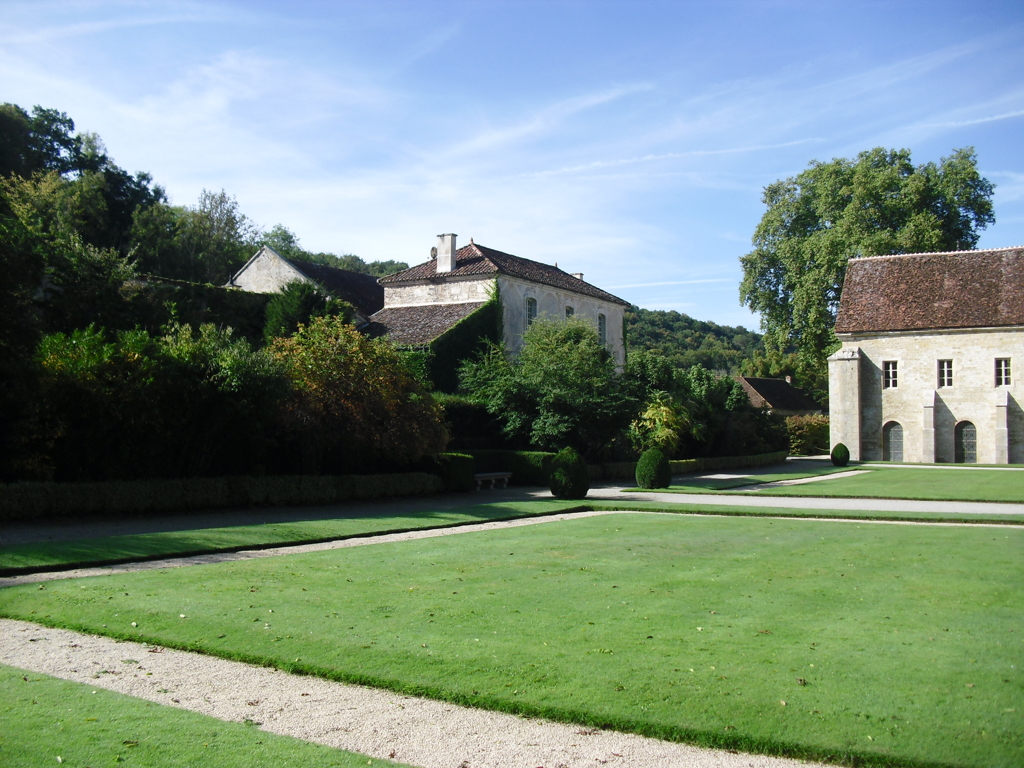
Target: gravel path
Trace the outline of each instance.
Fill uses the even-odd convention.
[[[201,655],[47,628],[20,621],[0,620],[0,663],[236,722],[254,720],[266,731],[426,768],[595,768],[601,765],[652,768],[815,768],[821,764],[716,750],[704,749],[632,735],[518,717],[318,679]]]

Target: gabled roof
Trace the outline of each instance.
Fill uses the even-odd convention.
[[[766,407],[779,411],[821,412],[821,407],[784,379],[748,377],[737,377],[747,394],[753,406],[759,408]]]
[[[835,327],[837,333],[997,327],[1024,325],[1024,246],[1001,249],[913,254],[859,258],[849,260]]]
[[[379,283],[377,277],[353,271],[287,258],[268,246],[263,246],[228,280],[227,287],[236,286],[236,280],[254,263],[264,257],[280,259],[302,276],[319,285],[336,297],[349,303],[364,317],[368,317],[382,308],[384,303],[384,289]]]
[[[370,325],[363,330],[373,336],[387,335],[393,343],[402,346],[419,346],[428,344],[440,336],[457,323],[483,306],[487,302],[470,302],[454,304],[432,304],[384,308],[370,317]]]
[[[409,282],[443,280],[450,276],[456,277],[480,275],[504,275],[542,284],[588,296],[611,303],[629,306],[627,302],[555,267],[505,253],[473,243],[456,250],[456,266],[451,272],[438,274],[436,270],[437,260],[432,260],[380,279],[384,286]]]
[[[384,304],[384,288],[380,284],[376,276],[361,273],[293,259],[285,259],[311,280],[322,286],[337,297],[351,304],[362,314],[367,317],[381,309]]]

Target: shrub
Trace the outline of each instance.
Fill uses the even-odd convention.
[[[842,467],[848,464],[850,457],[849,449],[842,443],[838,443],[833,449],[831,453],[831,460],[833,464],[838,467]]]
[[[791,416],[786,418],[786,425],[789,437],[789,447],[791,455],[806,456],[824,453],[829,442],[829,420],[827,416],[821,415],[808,415],[806,416]]]
[[[589,490],[590,480],[587,466],[578,452],[571,447],[564,449],[555,455],[551,462],[550,488],[552,493],[556,498],[569,499],[580,499],[585,498]]]
[[[472,455],[458,453],[441,453],[433,461],[434,467],[431,471],[441,478],[443,489],[450,492],[468,492],[474,490],[475,486],[474,476],[475,470],[475,461]]]
[[[635,477],[637,484],[640,488],[667,488],[671,483],[672,471],[668,459],[659,448],[651,448],[644,452],[637,463]]]

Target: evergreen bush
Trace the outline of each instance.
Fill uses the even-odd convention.
[[[443,490],[449,492],[468,492],[475,489],[475,462],[473,456],[460,453],[442,453],[432,460],[434,468],[430,470],[441,478]]]
[[[671,484],[672,470],[668,459],[659,448],[651,448],[644,452],[637,463],[635,477],[638,486],[645,489],[666,488]]]
[[[849,449],[842,443],[838,443],[833,449],[831,453],[831,460],[834,466],[843,467],[848,464],[850,457]]]
[[[491,450],[474,450],[469,452],[475,459],[477,472],[512,471],[511,485],[525,485],[548,486],[552,468],[553,453],[536,451]]]
[[[551,463],[550,488],[552,493],[556,498],[569,499],[580,499],[585,498],[589,490],[590,480],[587,466],[578,452],[572,448],[565,448],[555,455]]]

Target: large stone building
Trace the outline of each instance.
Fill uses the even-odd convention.
[[[380,279],[384,289],[384,307],[371,317],[374,327],[400,345],[415,346],[427,345],[486,304],[496,292],[500,301],[504,345],[513,353],[522,349],[524,331],[537,318],[581,317],[591,321],[619,366],[625,363],[624,316],[628,303],[582,280],[582,274],[569,274],[558,268],[471,243],[461,248],[456,248],[456,234],[439,235],[437,248],[429,261]]]
[[[849,261],[835,328],[842,347],[829,358],[831,444],[845,443],[854,459],[915,462],[1024,463],[1024,413],[1020,404],[1024,390],[1018,382],[1024,363],[1024,247],[991,250],[882,256]]]

